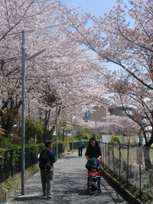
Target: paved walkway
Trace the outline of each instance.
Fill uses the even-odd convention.
[[[60,159],[55,163],[54,168],[54,179],[53,194],[53,198],[49,199],[42,197],[40,177],[40,172],[36,173],[25,185],[25,195],[21,197],[21,190],[19,189],[16,193],[13,198],[11,198],[8,204],[42,204],[42,203],[46,204],[50,203],[61,204],[87,204],[85,203],[92,204],[115,204],[113,203],[120,204],[124,204],[126,203],[114,190],[102,177],[101,186],[102,193],[98,195],[88,195],[87,190],[87,170],[85,169],[85,165],[86,161],[85,156],[81,157],[77,157],[77,152],[73,153]]]

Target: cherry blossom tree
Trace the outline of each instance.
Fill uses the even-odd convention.
[[[0,58],[1,65],[0,76],[1,81],[0,86],[1,96],[0,94],[1,106],[0,116],[5,119],[5,117],[9,112],[7,112],[16,110],[16,114],[18,114],[22,103],[21,94],[21,31],[25,29],[25,43],[27,56],[43,48],[47,48],[45,52],[36,58],[26,62],[26,83],[25,87],[26,91],[26,112],[29,114],[33,114],[37,115],[37,111],[41,112],[44,120],[44,130],[46,127],[46,123],[50,116],[54,118],[56,106],[55,101],[49,101],[45,98],[46,92],[51,91],[50,95],[54,94],[55,98],[59,98],[59,102],[61,105],[61,113],[80,114],[84,105],[88,105],[95,97],[99,97],[101,93],[94,76],[97,73],[94,71],[95,67],[102,66],[99,62],[94,62],[90,54],[86,52],[87,48],[80,48],[80,44],[70,38],[64,33],[60,26],[64,22],[60,20],[63,19],[65,14],[63,6],[59,0],[49,1],[30,0],[23,2],[16,0],[9,2],[1,0],[1,12],[2,20],[0,23],[1,27],[0,40],[0,45],[1,49]],[[2,124],[7,129],[14,124],[8,123],[4,120]],[[12,119],[12,121],[15,119],[16,115]],[[45,117],[45,113],[50,115],[46,116]]]
[[[139,128],[139,126],[135,123],[128,117],[124,116],[120,116],[112,115],[113,116],[108,116],[103,118],[104,122],[97,121],[96,124],[97,131],[108,132],[110,134],[117,133],[115,134],[123,135],[127,135],[132,136],[130,135],[136,134]],[[87,122],[81,121],[81,125],[82,125],[87,128],[91,128],[91,129],[95,130],[95,121],[90,120]]]
[[[79,12],[71,12],[71,15],[67,15],[67,18],[63,19],[63,21],[69,21],[69,27],[63,27],[63,31],[74,40],[75,40],[86,47],[90,50],[97,54],[97,60],[114,63],[113,64],[118,66],[118,71],[113,71],[105,69],[101,70],[102,69],[97,70],[98,75],[97,76],[97,80],[101,80],[101,84],[106,84],[108,88],[113,89],[114,81],[123,77],[124,79],[119,80],[121,84],[123,83],[128,86],[129,81],[131,86],[135,85],[135,89],[139,89],[139,91],[135,90],[133,94],[135,95],[135,100],[133,100],[132,105],[138,109],[142,111],[143,109],[146,113],[147,106],[149,105],[149,111],[147,109],[147,113],[151,114],[152,110],[152,104],[148,105],[152,98],[152,74],[153,52],[153,40],[152,36],[153,30],[153,14],[152,12],[153,4],[151,0],[147,0],[138,1],[140,0],[128,1],[126,5],[123,0],[118,0],[116,4],[109,13],[102,17],[95,17],[87,13],[81,16]],[[138,94],[139,99],[136,99],[138,93],[140,94],[140,90],[146,91],[145,92],[144,96],[141,92],[141,102],[140,97]],[[153,142],[153,135],[150,140],[147,144],[149,147]],[[65,7],[65,13],[71,10]],[[146,93],[149,93],[149,101],[146,97]],[[122,69],[126,73],[120,74],[121,70]],[[122,103],[118,99],[118,105]],[[112,91],[112,90],[108,91],[108,95]],[[148,101],[146,105],[143,104],[147,101]],[[129,96],[126,101],[127,102],[129,100]],[[145,109],[142,107],[145,106]],[[139,124],[140,126],[143,124]]]
[[[152,36],[153,29],[152,14],[152,0],[145,1],[147,0],[138,1],[140,0],[128,1],[130,3],[127,5],[121,0],[117,0],[117,6],[114,6],[110,12],[103,17],[95,17],[88,14],[84,15],[80,17],[79,13],[74,12],[67,16],[67,20],[69,20],[69,27],[74,29],[63,28],[64,31],[75,40],[86,46],[97,54],[99,60],[104,60],[107,62],[111,62],[117,65],[126,71],[128,74],[136,79],[145,86],[152,90],[152,69],[153,49],[152,45],[153,41]],[[65,9],[65,13],[69,11],[66,7]],[[89,27],[89,20],[91,21]]]
[[[116,104],[120,104],[120,105],[124,111],[125,115],[126,115],[139,125],[139,138],[142,131],[145,139],[145,144],[144,153],[145,163],[145,167],[147,171],[152,168],[151,166],[151,162],[149,152],[149,148],[147,147],[150,147],[153,141],[153,127],[152,120],[153,122],[152,108],[153,104],[152,103],[153,98],[152,95],[152,91],[143,85],[135,79],[128,79],[128,77],[127,76],[122,74],[121,78],[117,77],[113,82],[111,87],[112,93],[114,93],[111,97],[112,105],[116,106]],[[149,140],[147,139],[146,135],[146,131],[148,127],[151,127],[151,136]],[[131,107],[134,112],[135,113],[131,115],[128,110],[127,108]]]
[[[153,91],[152,81],[153,48],[153,12],[152,14],[153,4],[151,0],[137,0],[131,1],[129,0],[127,5],[121,0],[117,0],[117,6],[114,6],[110,12],[103,17],[94,17],[87,13],[81,16],[79,12],[73,10],[65,7],[65,14],[68,13],[63,19],[62,29],[69,37],[87,48],[97,54],[97,60],[101,61],[110,62],[118,66],[118,70],[114,71],[101,69],[97,70],[97,81],[100,80],[102,85],[107,84],[108,94],[109,95],[114,97],[109,97],[110,101],[110,105],[116,106],[121,105],[124,107],[131,105],[140,114],[144,113],[152,127],[152,89]],[[153,142],[153,130],[150,140],[146,142],[146,146],[150,146]],[[132,117],[133,120],[143,129],[143,125],[137,119]],[[66,21],[70,23],[67,26],[63,26]],[[115,87],[114,91],[112,91],[114,85]],[[121,72],[121,69],[126,72]],[[149,156],[145,157],[149,159]]]
[[[125,74],[121,73],[123,74],[118,75],[120,74],[115,75],[117,79],[113,81],[110,89],[110,93],[114,93],[110,96],[110,100],[112,101],[112,106],[120,105],[124,111],[126,115],[132,119],[133,121],[139,125],[140,133],[142,130],[145,140],[146,146],[150,146],[152,144],[153,140],[153,133],[151,130],[151,138],[148,140],[146,136],[146,127],[151,126],[153,131],[152,116],[152,106],[153,108],[152,99],[152,91],[143,85],[135,79],[134,78],[132,79]],[[137,113],[132,115],[128,113],[127,108],[127,107],[131,107],[134,111],[134,112]],[[109,81],[107,84],[109,85]]]

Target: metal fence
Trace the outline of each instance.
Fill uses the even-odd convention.
[[[76,149],[74,150],[78,149],[78,142],[72,142],[74,143],[70,142],[69,145],[69,149],[71,152],[73,146],[73,149]],[[89,146],[89,141],[83,141],[84,143],[84,148],[87,148],[88,144]]]
[[[0,151],[0,184],[9,178],[9,176],[13,176],[17,173],[21,172],[21,148],[15,148],[17,149],[12,149]],[[25,149],[25,169],[37,163],[38,161],[38,155],[40,152],[44,147],[44,145],[39,145],[35,146],[27,147]],[[58,145],[58,152],[59,154],[64,152],[65,150],[64,145],[60,143]],[[53,147],[53,148],[56,153],[56,146]]]
[[[118,144],[104,143],[100,143],[102,154],[102,161],[107,167],[109,169],[115,173],[122,179],[128,183],[132,184],[140,190],[140,192],[144,192],[152,196],[153,192],[153,149],[152,147],[148,148],[143,146],[139,147],[135,145],[124,145]]]
[[[21,171],[21,148],[15,148],[17,149],[12,149],[8,150],[0,151],[0,184],[9,178],[9,176],[13,176]],[[38,161],[38,155],[41,150],[44,146],[42,145],[38,146],[34,146],[28,147],[25,148],[25,169],[26,169],[31,166],[37,163]]]

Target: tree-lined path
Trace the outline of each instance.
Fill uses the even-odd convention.
[[[126,203],[115,191],[115,190],[111,188],[107,182],[102,178],[101,187],[102,192],[99,196],[92,195],[88,195],[87,190],[87,170],[85,169],[85,165],[86,161],[85,156],[79,158],[76,151],[74,153],[64,157],[58,160],[55,164],[54,179],[53,194],[53,198],[49,199],[42,197],[40,176],[40,172],[36,173],[32,178],[31,177],[25,185],[25,195],[21,197],[21,190],[19,189],[15,195],[8,203],[11,204],[38,204],[46,203],[70,204],[101,203],[105,204],[122,203]]]

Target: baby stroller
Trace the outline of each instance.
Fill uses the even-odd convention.
[[[87,186],[89,195],[90,194],[96,194],[101,193],[100,184],[101,174],[99,164],[99,160],[96,159],[96,158],[92,158],[87,162],[86,167],[88,170],[88,179]]]

